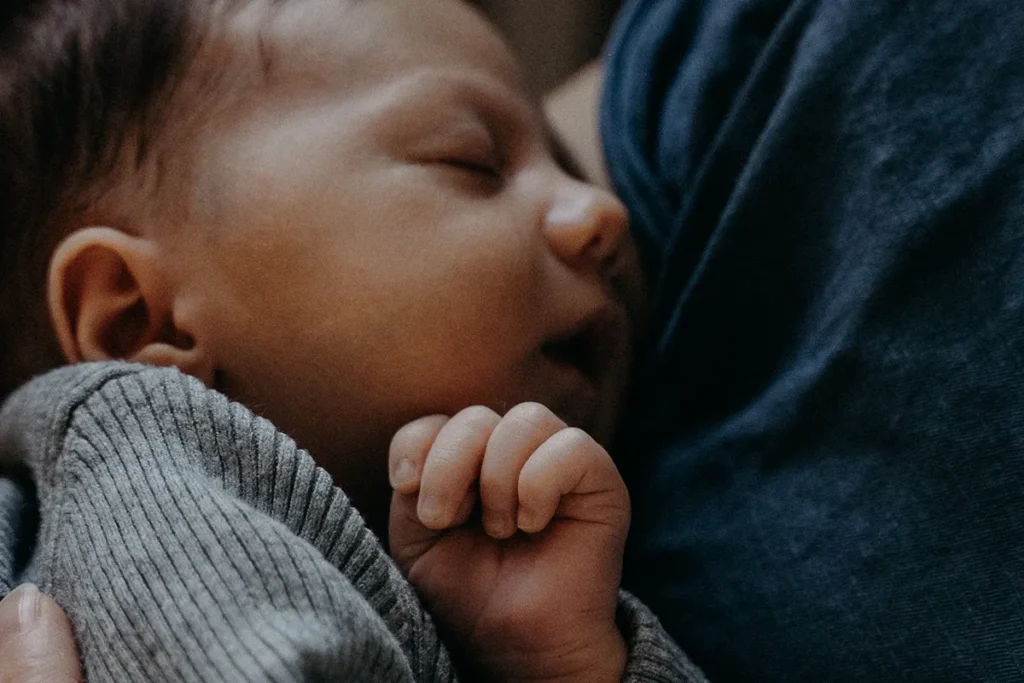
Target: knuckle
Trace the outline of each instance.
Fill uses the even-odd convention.
[[[535,402],[525,402],[517,405],[510,409],[506,415],[506,419],[524,423],[530,427],[541,428],[559,420],[552,411],[542,404]]]
[[[464,462],[467,452],[464,446],[464,441],[460,441],[437,444],[431,450],[428,457],[428,463],[431,467],[438,468],[457,468]]]
[[[419,419],[409,423],[400,428],[391,439],[390,451],[392,455],[414,452],[420,449],[433,438],[435,431],[449,418],[438,415]]]
[[[580,428],[574,427],[568,427],[562,431],[560,436],[566,449],[571,450],[584,450],[588,451],[599,450],[603,450],[589,434]]]
[[[468,407],[461,410],[453,419],[471,428],[478,429],[492,427],[500,419],[496,412],[485,406],[476,405]]]

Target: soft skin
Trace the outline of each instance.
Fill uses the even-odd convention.
[[[0,681],[15,683],[79,683],[82,679],[70,623],[55,601],[42,593],[34,585],[24,585],[9,593],[0,603]]]
[[[609,454],[584,431],[571,427],[539,403],[517,405],[502,416],[482,406],[466,408],[454,416],[428,416],[403,427],[393,438],[389,460],[392,483],[396,490],[391,509],[390,540],[392,554],[411,582],[419,589],[433,615],[458,651],[469,653],[476,679],[492,681],[545,681],[549,683],[592,683],[620,681],[626,662],[626,645],[614,621],[629,514],[627,490]]]
[[[492,680],[599,681],[620,679],[627,655],[614,616],[629,507],[625,489],[606,450],[628,374],[641,283],[623,206],[612,194],[573,175],[561,161],[539,107],[526,93],[514,61],[500,40],[474,12],[455,0],[380,0],[352,3],[310,0],[277,7],[272,13],[258,3],[233,17],[199,59],[220,59],[247,96],[208,109],[209,118],[193,141],[192,183],[165,217],[125,224],[99,216],[60,243],[50,263],[48,293],[54,328],[68,362],[120,358],[181,368],[268,418],[314,454],[378,532],[384,534],[389,502],[388,451],[396,459],[391,543],[396,556],[470,662]],[[478,480],[483,516],[465,525]],[[469,588],[452,566],[474,568]],[[415,474],[403,481],[399,461]]]
[[[641,285],[623,206],[613,195],[570,174],[556,159],[551,136],[505,45],[475,12],[453,0],[382,0],[352,4],[313,0],[264,12],[242,12],[221,38],[242,56],[239,79],[261,84],[240,106],[214,111],[200,134],[194,193],[185,197],[187,222],[169,229],[154,222],[113,228],[99,222],[75,232],[60,246],[50,266],[49,299],[57,336],[69,361],[117,358],[181,367],[272,420],[314,454],[379,531],[384,531],[389,494],[386,465],[389,440],[401,426],[426,414],[454,414],[469,405],[484,405],[500,414],[522,401],[537,401],[605,443],[614,427],[630,361],[633,316]],[[583,332],[588,362],[583,369],[550,352],[552,344]]]

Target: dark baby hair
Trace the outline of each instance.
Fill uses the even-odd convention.
[[[45,281],[49,257],[60,240],[96,212],[129,175],[148,194],[121,205],[150,204],[159,190],[169,154],[179,146],[182,135],[168,135],[169,122],[180,118],[173,108],[176,88],[198,52],[203,15],[214,9],[213,0],[5,0],[0,5],[0,400],[26,379],[61,363],[61,355],[50,326],[45,296]],[[104,221],[120,210],[133,211],[131,205],[105,212]],[[144,184],[137,182],[140,175],[148,176]]]

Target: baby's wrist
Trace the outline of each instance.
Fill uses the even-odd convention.
[[[618,628],[614,628],[607,636],[589,640],[585,645],[568,652],[545,654],[529,654],[503,660],[498,667],[485,667],[491,670],[484,679],[489,681],[500,680],[506,683],[619,683],[622,679],[627,665],[628,647],[624,638]],[[505,675],[495,675],[495,668]]]

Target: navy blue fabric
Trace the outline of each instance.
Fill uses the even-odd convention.
[[[1024,4],[1017,0],[632,0],[622,11],[608,56],[601,128],[613,182],[626,201],[655,293],[654,331],[647,343],[616,452],[632,490],[635,519],[626,562],[626,586],[646,601],[713,682],[1024,681]]]

